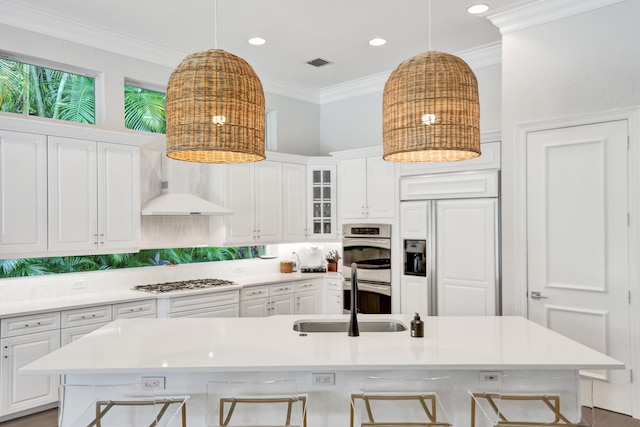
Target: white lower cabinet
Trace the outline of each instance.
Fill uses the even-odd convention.
[[[241,292],[240,313],[241,317],[265,317],[280,314],[295,314],[294,293],[294,283],[277,283],[279,284],[266,285],[244,288]]]
[[[61,313],[61,337],[62,345],[66,345],[99,328],[105,325],[112,320],[112,305],[103,305],[70,310],[66,310]]]
[[[325,295],[324,293],[325,298],[323,306],[323,314],[343,314],[343,284],[341,279],[325,279],[326,288]]]
[[[0,376],[1,382],[0,405],[0,417],[56,402],[58,397],[57,391],[59,383],[59,375],[19,375],[19,369],[29,363],[59,348],[60,344],[60,313],[46,313],[41,315],[25,316],[3,319],[1,323],[2,337],[0,341]]]
[[[295,314],[315,314],[319,312],[319,286],[317,281],[311,280],[312,281],[301,282],[297,282],[295,286],[295,299],[296,305],[295,310]]]
[[[315,314],[319,312],[319,287],[317,279],[312,281],[289,282],[285,282],[267,285],[262,285],[244,288],[241,292],[240,313],[241,317],[265,317],[274,315],[297,314]]]
[[[158,301],[158,317],[193,317],[203,318],[222,317],[239,317],[239,296],[237,290],[227,291],[198,294],[187,296],[162,299]]]
[[[149,318],[155,318],[157,314],[157,305],[155,299],[148,299],[150,300],[135,301],[123,303],[115,304],[112,307],[112,314],[113,320],[124,318],[138,318],[142,317]]]

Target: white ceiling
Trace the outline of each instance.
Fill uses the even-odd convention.
[[[318,90],[392,70],[402,61],[428,49],[428,0],[217,0],[217,47],[244,58],[252,65],[260,77]],[[102,1],[68,0],[0,0],[0,22],[22,28],[159,63],[173,68],[189,53],[214,48],[216,35],[214,0],[116,0]],[[486,17],[469,15],[465,10],[474,0],[432,0],[431,49],[455,53],[500,41],[500,32]],[[488,14],[537,1],[533,0],[481,0],[493,8]],[[305,62],[321,57],[332,63],[320,68],[311,67]],[[262,46],[251,46],[246,41],[255,35],[265,38],[268,42]],[[375,48],[368,45],[368,39],[382,37],[388,40],[386,45]]]

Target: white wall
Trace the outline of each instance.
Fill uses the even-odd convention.
[[[382,145],[382,104],[383,82],[379,92],[358,96],[328,103],[322,105],[320,116],[320,151],[324,154],[335,151],[369,147]],[[496,64],[474,69],[478,82],[481,114],[480,128],[481,132],[499,130],[501,126],[501,64]]]
[[[640,1],[630,0],[624,2],[543,25],[503,35],[502,107],[502,215],[503,311],[505,315],[516,314],[517,301],[522,295],[514,295],[513,284],[520,280],[516,270],[516,242],[515,238],[516,214],[514,177],[516,172],[515,146],[524,142],[516,140],[515,129],[518,124],[640,105],[640,27],[637,22],[640,12]]]
[[[307,102],[278,95],[266,93],[265,98],[267,108],[275,110],[277,117],[277,149],[273,151],[285,153],[301,155],[312,156],[321,154],[319,147],[320,135],[320,112],[321,106],[318,104]]]

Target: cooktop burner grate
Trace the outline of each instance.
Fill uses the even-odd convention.
[[[235,283],[232,281],[220,279],[197,279],[192,280],[143,285],[136,285],[133,289],[146,292],[155,293],[163,293],[184,290],[192,290],[234,285]]]

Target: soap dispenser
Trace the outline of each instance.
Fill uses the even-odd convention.
[[[424,323],[420,318],[420,317],[419,313],[415,313],[413,320],[411,322],[411,336],[414,337],[424,337]]]

